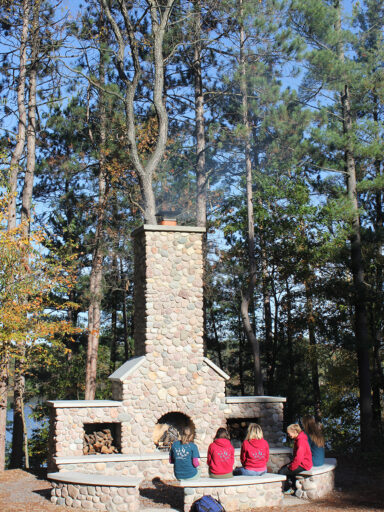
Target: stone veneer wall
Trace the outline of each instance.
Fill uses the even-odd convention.
[[[283,413],[284,403],[286,399],[281,397],[226,397],[225,401],[227,405],[225,412],[227,418],[258,418],[258,421],[263,431],[264,437],[272,447],[277,446],[281,446],[284,436],[282,429],[283,425]]]
[[[63,457],[68,456],[83,456],[84,431],[84,423],[120,423],[122,419],[121,415],[122,411],[119,403],[115,403],[111,401],[52,401],[47,403],[52,406],[50,418],[50,430],[49,453],[54,455]]]
[[[282,491],[282,486],[281,482],[274,482],[259,484],[251,486],[230,486],[230,481],[228,481],[228,487],[206,487],[186,488],[184,499],[184,512],[189,512],[194,501],[205,495],[212,495],[215,499],[219,499],[221,503],[227,512],[235,512],[239,510],[248,510],[261,507],[277,507],[282,505],[283,496]]]
[[[225,382],[210,366],[203,361],[197,362],[182,362],[182,351],[174,354],[175,360],[173,365],[165,365],[163,360],[152,352],[148,354],[139,369],[131,375],[127,376],[121,386],[122,392],[121,400],[126,417],[131,419],[122,425],[122,453],[151,453],[155,452],[155,446],[152,438],[155,426],[160,418],[167,413],[176,412],[184,414],[193,421],[196,431],[196,442],[202,451],[206,450],[218,427],[225,425]]]
[[[297,490],[295,494],[298,498],[315,499],[321,498],[325,496],[329,493],[333,491],[334,487],[335,470],[333,469],[323,473],[306,477],[300,476],[296,481],[296,486]]]
[[[109,512],[135,512],[139,510],[139,493],[137,488],[106,486],[92,486],[81,484],[71,484],[60,482],[51,482],[52,487],[51,496],[51,502],[58,505],[76,508],[81,508],[85,510],[93,510]]]

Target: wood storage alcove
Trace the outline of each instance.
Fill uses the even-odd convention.
[[[153,440],[156,446],[159,450],[168,451],[175,440],[177,440],[185,427],[189,427],[195,435],[195,426],[192,420],[185,414],[178,412],[171,412],[164,415],[160,418],[155,426],[153,434]]]
[[[84,423],[84,434],[83,453],[84,455],[105,454],[121,453],[121,423]]]

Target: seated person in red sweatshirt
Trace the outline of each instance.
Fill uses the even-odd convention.
[[[312,455],[307,436],[298,424],[292,424],[287,427],[287,433],[290,439],[294,440],[293,454],[293,458],[291,462],[281,468],[278,473],[287,476],[287,479],[284,486],[284,492],[287,494],[293,494],[296,490],[296,475],[304,471],[310,470],[313,466],[312,459]]]
[[[209,445],[207,457],[207,463],[209,467],[209,476],[212,478],[229,478],[233,477],[234,449],[229,439],[228,431],[224,428],[219,428],[216,433],[214,441]]]
[[[234,475],[257,476],[261,476],[267,472],[267,464],[269,457],[269,446],[267,441],[263,437],[263,432],[260,425],[251,422],[248,427],[247,434],[241,448],[241,452],[240,456],[242,467],[237,467],[233,473]]]

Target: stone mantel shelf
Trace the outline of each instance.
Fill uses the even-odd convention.
[[[55,457],[54,460],[57,465],[70,464],[104,463],[113,462],[159,460],[168,460],[169,456],[168,452],[157,452],[150,454],[123,454],[101,455],[90,455],[67,457]],[[277,448],[270,448],[270,453],[271,455],[284,453],[291,454],[292,450],[286,447],[281,447]],[[235,455],[240,456],[240,448],[235,448]],[[206,455],[201,455],[201,459],[207,459]]]
[[[106,400],[53,400],[45,402],[50,406],[54,408],[84,408],[93,407],[91,408],[98,407],[120,407],[124,404],[120,401]]]
[[[224,398],[227,404],[246,403],[277,403],[286,402],[286,397],[266,396],[228,396]]]

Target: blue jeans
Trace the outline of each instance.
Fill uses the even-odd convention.
[[[261,476],[267,473],[267,471],[266,470],[258,471],[248,470],[243,467],[236,467],[233,472],[234,476],[238,475],[249,476]]]

